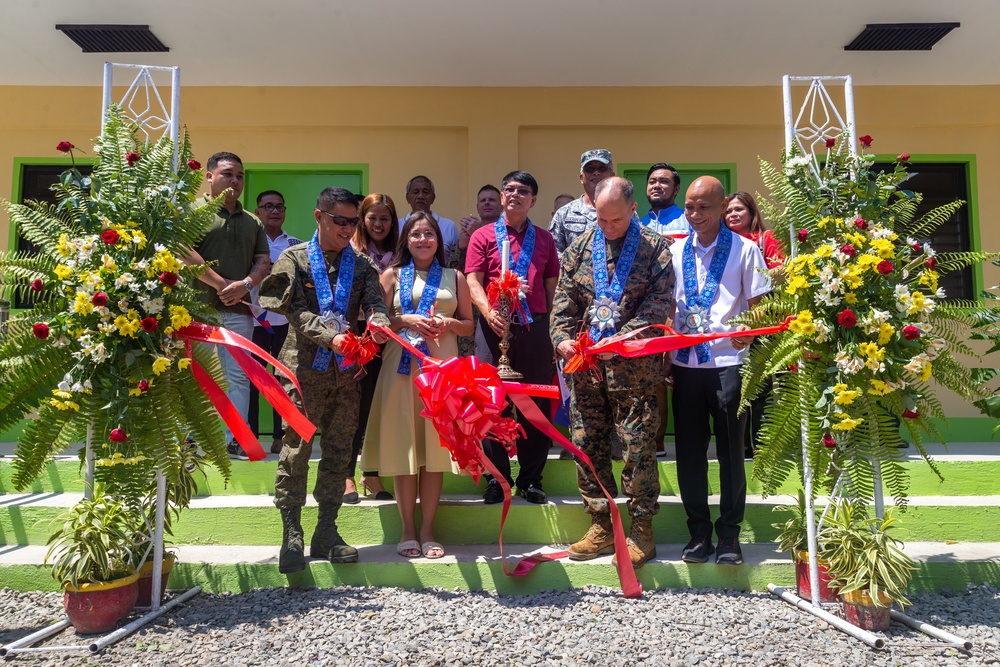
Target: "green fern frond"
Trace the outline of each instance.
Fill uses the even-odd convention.
[[[940,226],[949,220],[965,203],[963,200],[956,200],[937,207],[926,213],[922,216],[905,231],[910,235],[918,238],[923,237],[928,237]]]

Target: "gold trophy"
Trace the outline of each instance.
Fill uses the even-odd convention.
[[[522,374],[516,371],[510,366],[510,362],[507,356],[507,352],[509,348],[510,328],[511,305],[509,295],[505,293],[500,293],[498,301],[498,311],[505,320],[505,325],[503,334],[500,338],[499,347],[501,354],[498,364],[498,374],[501,379],[510,380],[514,380],[523,378]]]

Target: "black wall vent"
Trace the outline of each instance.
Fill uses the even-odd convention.
[[[94,24],[72,25],[61,24],[54,27],[64,33],[86,53],[154,52],[168,52],[169,48],[162,43],[149,29],[149,25],[100,25]]]
[[[950,23],[911,23],[889,24],[867,24],[864,30],[848,45],[843,48],[848,51],[892,51],[931,50],[934,45],[953,29],[960,27],[960,22]]]

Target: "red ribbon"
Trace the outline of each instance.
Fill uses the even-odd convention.
[[[344,359],[344,367],[348,368],[354,365],[359,366],[359,372],[354,376],[355,380],[364,375],[364,365],[371,361],[379,352],[379,345],[372,340],[370,333],[366,331],[360,338],[349,330],[344,333],[346,340],[340,344],[341,354]]]
[[[187,344],[187,357],[191,359],[192,372],[201,387],[251,461],[265,459],[266,455],[258,440],[245,421],[245,415],[240,414],[224,392],[207,371],[192,358],[190,342],[194,341],[225,346],[251,381],[291,428],[305,440],[309,440],[316,431],[316,426],[295,406],[276,378],[244,351],[249,351],[268,362],[291,381],[301,395],[301,388],[294,374],[286,367],[254,343],[240,335],[226,329],[198,322],[193,322],[173,333],[174,337],[185,340]]]
[[[489,304],[496,310],[501,295],[506,295],[512,307],[519,317],[521,322],[527,327],[528,319],[520,299],[521,279],[514,271],[509,270],[497,276],[487,287],[487,293]]]
[[[503,555],[503,529],[509,510],[511,498],[510,486],[481,449],[481,440],[488,437],[504,445],[510,457],[516,452],[516,437],[525,433],[513,419],[501,416],[507,397],[511,400],[530,423],[574,454],[597,476],[590,459],[555,428],[530,397],[559,398],[559,390],[557,386],[515,383],[501,380],[495,367],[481,362],[473,357],[458,357],[442,360],[427,356],[387,328],[371,322],[368,328],[382,331],[421,360],[422,374],[413,379],[425,408],[421,414],[431,420],[439,434],[442,445],[449,449],[453,459],[477,481],[484,471],[490,472],[502,487],[504,496],[499,533],[499,545],[504,572],[509,576],[524,576],[539,563],[566,558],[567,551],[533,555],[521,560],[513,569],[509,568]],[[608,500],[615,538],[618,573],[625,597],[640,597],[642,592],[629,556],[619,510],[613,497],[602,485],[601,489]]]
[[[719,339],[752,336],[768,335],[785,331],[790,323],[796,317],[790,316],[782,323],[775,326],[737,331],[694,334],[681,334],[669,326],[658,324],[649,325],[629,332],[608,337],[595,344],[585,344],[589,337],[578,336],[574,344],[577,354],[567,363],[564,373],[592,369],[596,355],[613,354],[628,358],[644,357],[676,350]],[[634,338],[648,329],[660,329],[668,335],[641,339]],[[579,363],[575,364],[577,357],[583,357]]]

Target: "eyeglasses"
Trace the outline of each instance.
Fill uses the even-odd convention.
[[[273,211],[282,212],[286,210],[286,206],[282,204],[277,204],[265,203],[257,208],[263,209],[270,212]]]
[[[432,240],[436,240],[437,236],[433,231],[422,232],[424,233],[415,232],[408,235],[408,239],[411,241],[418,242],[425,239]]]
[[[360,217],[349,218],[318,209],[320,212],[330,217],[336,226],[347,227],[353,227],[358,225],[360,221]]]
[[[520,197],[527,197],[532,195],[532,191],[527,188],[520,188],[509,186],[503,188],[503,192],[509,196],[516,195]]]

